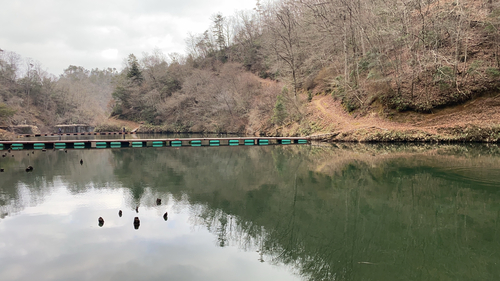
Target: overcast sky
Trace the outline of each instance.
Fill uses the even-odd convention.
[[[133,52],[139,58],[143,52],[150,52],[157,47],[165,54],[174,52],[185,53],[185,39],[188,33],[201,33],[209,27],[211,15],[221,11],[224,16],[231,16],[238,10],[249,10],[255,8],[256,0],[98,0],[0,0],[0,49],[16,52],[24,58],[31,58],[39,62],[51,73],[58,75],[70,65],[82,66],[88,69],[114,67],[121,70],[123,59]]]

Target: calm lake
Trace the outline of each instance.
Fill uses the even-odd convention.
[[[233,147],[138,148],[42,151],[15,151],[0,159],[0,167],[6,170],[0,174],[0,280],[357,280],[497,280],[500,275],[500,147],[496,145],[434,145],[338,144],[334,145],[310,145]],[[133,226],[134,217],[141,219],[138,229]],[[31,173],[24,170],[29,164],[35,168]],[[102,227],[98,225],[98,217],[105,219]],[[168,211],[167,221],[162,217]]]

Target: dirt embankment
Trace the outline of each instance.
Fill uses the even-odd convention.
[[[347,141],[374,142],[378,141],[387,142],[405,141],[418,142],[500,142],[500,95],[485,97],[481,97],[457,106],[436,110],[431,113],[426,114],[411,112],[386,112],[382,106],[373,105],[370,109],[363,114],[354,112],[350,114],[346,112],[340,103],[329,96],[315,96],[309,105],[307,119],[314,123],[319,130],[312,134],[313,139],[324,141]]]

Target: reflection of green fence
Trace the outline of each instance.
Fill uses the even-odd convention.
[[[209,143],[210,146],[219,146],[220,144],[220,140],[210,140]]]
[[[231,146],[235,146],[239,145],[239,140],[229,140],[228,144]]]
[[[34,149],[44,149],[45,147],[45,143],[35,143],[34,145]]]
[[[171,141],[171,146],[174,147],[178,147],[182,146],[182,141]]]
[[[269,145],[269,140],[265,139],[259,139],[258,142],[259,145]]]

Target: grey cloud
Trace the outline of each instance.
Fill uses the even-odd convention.
[[[4,1],[0,8],[0,48],[18,53],[24,57],[30,57],[38,61],[52,73],[59,74],[69,65],[79,65],[89,69],[109,67],[121,68],[123,59],[130,53],[140,54],[158,48],[167,54],[173,52],[183,53],[185,49],[184,41],[188,33],[201,33],[209,27],[211,15],[219,11],[226,15],[230,15],[237,9],[249,9],[255,5],[255,0],[234,1],[230,0],[207,1],[203,0],[146,0],[142,1],[130,0],[102,0],[78,1],[55,0]],[[100,55],[103,50],[115,49],[119,52],[117,58],[106,58]]]

